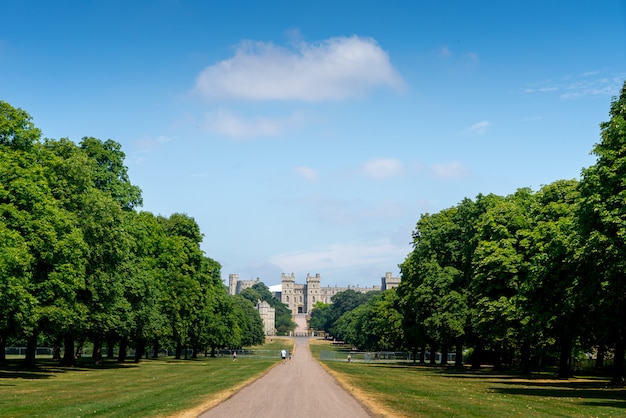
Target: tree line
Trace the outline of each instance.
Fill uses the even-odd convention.
[[[598,368],[603,368],[605,359],[613,359],[613,384],[624,384],[624,360],[626,345],[626,82],[619,95],[610,102],[609,121],[600,124],[600,140],[591,151],[597,158],[593,166],[583,169],[580,180],[558,180],[535,191],[522,187],[509,196],[481,195],[436,213],[421,215],[413,234],[413,250],[400,265],[402,281],[398,288],[372,296],[355,307],[332,317],[333,305],[317,305],[311,323],[360,348],[369,349],[408,349],[416,353],[440,351],[444,359],[453,349],[459,366],[465,349],[471,349],[470,363],[477,368],[484,361],[496,366],[519,363],[525,374],[552,358],[556,358],[560,377],[570,377],[573,371],[572,358],[592,354]]]
[[[141,190],[130,182],[120,143],[85,136],[78,145],[66,138],[57,140],[45,138],[25,111],[0,100],[0,361],[6,360],[5,349],[8,343],[26,345],[25,365],[34,365],[37,345],[51,345],[62,364],[74,364],[87,341],[93,346],[93,360],[100,365],[104,356],[113,357],[113,346],[119,349],[118,361],[125,361],[127,348],[134,348],[136,362],[151,348],[156,357],[161,348],[173,348],[179,359],[184,348],[192,348],[195,356],[198,351],[262,344],[264,340],[263,324],[252,302],[240,296],[230,297],[221,279],[221,264],[204,254],[200,247],[203,236],[194,218],[179,212],[168,217],[137,210],[142,204]]]

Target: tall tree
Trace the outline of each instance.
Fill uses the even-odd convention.
[[[128,174],[127,168],[124,164],[125,155],[121,150],[121,145],[113,140],[102,141],[92,137],[84,137],[80,144],[81,148],[95,161],[97,166],[94,179],[95,183],[95,187],[108,193],[117,201],[121,204],[124,209],[129,210],[142,205],[142,200],[140,188],[131,184]]]
[[[523,370],[526,374],[530,373],[530,358],[532,346],[545,347],[555,340],[560,346],[560,362],[559,373],[560,377],[570,377],[572,372],[571,360],[574,341],[580,334],[580,318],[584,317],[582,297],[578,282],[578,265],[576,258],[580,245],[575,213],[578,202],[578,182],[574,180],[561,180],[543,187],[535,194],[530,214],[532,225],[522,236],[522,245],[526,246],[529,257],[528,279],[522,282],[519,289],[521,307],[525,315],[523,329],[527,332],[524,338],[521,354]]]
[[[599,302],[597,307],[607,319],[603,324],[609,332],[604,334],[612,336],[615,360],[612,380],[613,384],[623,384],[625,379],[624,370],[624,359],[626,348],[626,184],[624,180],[626,176],[626,81],[619,95],[612,100],[609,113],[610,120],[600,124],[600,142],[595,145],[592,152],[597,158],[596,164],[583,170],[580,186],[581,191],[580,218],[581,233],[585,238],[585,253],[587,257],[587,291],[595,293]]]

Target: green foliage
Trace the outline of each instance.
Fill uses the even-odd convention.
[[[0,146],[7,146],[17,150],[24,150],[29,148],[41,138],[41,131],[33,125],[31,116],[23,110],[18,108],[14,108],[5,101],[0,101]]]
[[[597,163],[583,171],[580,185],[581,201],[579,207],[580,233],[585,239],[582,254],[584,273],[582,285],[589,294],[594,295],[595,302],[591,314],[601,322],[601,318],[613,318],[604,324],[596,323],[595,332],[606,342],[615,346],[616,365],[613,381],[620,384],[624,382],[624,357],[626,349],[626,276],[626,184],[624,180],[626,176],[626,83],[624,83],[619,97],[614,98],[610,107],[610,120],[600,124],[601,132],[601,140],[593,149],[593,154],[597,156]]]
[[[141,190],[130,183],[120,144],[114,141],[85,137],[78,146],[67,139],[40,141],[41,133],[33,124],[28,113],[0,101],[0,302],[3,306],[0,318],[0,361],[4,356],[4,344],[10,339],[27,343],[26,364],[32,366],[35,359],[35,347],[43,340],[49,341],[58,350],[65,343],[65,364],[74,364],[74,344],[93,343],[95,364],[103,362],[103,342],[120,345],[120,361],[124,360],[126,347],[133,346],[139,359],[148,344],[152,344],[156,353],[160,346],[175,346],[179,353],[184,345],[197,349],[231,346],[235,338],[234,327],[235,306],[229,302],[222,281],[219,263],[205,256],[200,247],[202,233],[194,219],[184,214],[173,214],[168,218],[134,210],[141,202]],[[258,342],[256,334],[246,339]]]
[[[235,340],[231,342],[231,348],[237,348],[243,346],[259,345],[263,343],[264,339],[264,329],[262,321],[253,303],[239,295],[233,296],[235,311],[234,309],[235,321],[239,330],[239,339]]]
[[[240,295],[255,304],[259,301],[263,301],[268,302],[269,305],[275,309],[275,325],[278,335],[287,335],[289,331],[293,331],[296,325],[293,321],[291,312],[286,304],[283,303],[278,299],[274,297],[267,286],[262,281],[254,284],[251,288],[247,288],[241,291]]]

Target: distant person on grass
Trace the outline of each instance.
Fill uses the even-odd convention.
[[[282,349],[281,352],[281,356],[283,364],[287,363],[286,362],[286,358],[287,354],[285,349]]]
[[[235,351],[233,351],[233,361],[234,363],[237,359],[237,352]]]

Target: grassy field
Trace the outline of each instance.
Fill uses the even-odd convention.
[[[0,417],[64,416],[133,417],[151,416],[193,417],[231,395],[241,387],[269,370],[279,360],[239,357],[235,363],[229,356],[195,360],[176,360],[169,358],[122,364],[108,363],[102,367],[91,367],[86,363],[74,368],[61,368],[50,360],[42,360],[36,370],[22,370],[16,360],[0,368]],[[608,379],[601,377],[582,377],[566,380],[557,380],[546,374],[527,379],[515,375],[497,374],[487,369],[479,371],[449,368],[434,368],[403,363],[349,363],[340,361],[322,363],[344,386],[379,416],[392,417],[503,417],[518,416],[543,417],[617,417],[626,415],[626,390],[622,388],[607,388]],[[264,350],[277,350],[293,347],[290,339],[274,338],[272,342],[258,348]],[[319,351],[333,349],[327,341],[311,340],[310,347],[314,357],[319,358]]]
[[[341,362],[324,362],[323,366],[333,374],[340,383],[377,414],[388,417],[504,417],[520,416],[541,417],[621,417],[626,415],[626,388],[607,388],[608,379],[603,377],[581,377],[563,380],[553,379],[554,374],[548,373],[528,379],[520,376],[494,373],[490,370],[472,371],[468,369],[436,368],[403,363],[399,364],[351,363]],[[315,358],[319,358],[319,351],[333,349],[328,342],[317,340],[310,343],[311,350]]]
[[[0,366],[0,417],[66,416],[77,417],[97,416],[101,417],[194,416],[232,394],[239,388],[263,374],[279,361],[278,354],[276,359],[251,359],[240,356],[235,363],[231,357],[211,358],[200,358],[196,360],[176,360],[169,358],[122,364],[108,363],[101,367],[89,366],[87,362],[72,368],[59,367],[50,360],[40,360],[36,370],[20,369],[18,360],[10,361],[6,366]],[[258,348],[264,350],[279,350],[284,347],[291,348],[293,344],[291,339],[274,338],[272,342]]]

